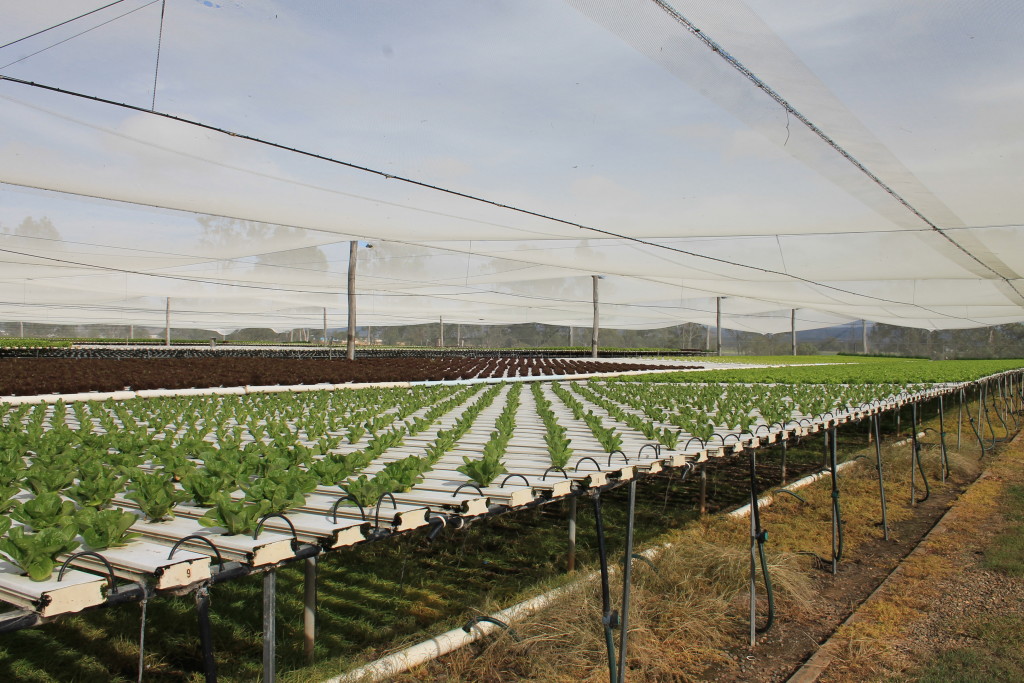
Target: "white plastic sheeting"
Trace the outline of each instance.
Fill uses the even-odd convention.
[[[102,102],[0,79],[0,320],[163,325],[166,297],[172,297],[172,325],[214,329],[319,327],[326,307],[330,327],[344,326],[348,240],[359,239],[360,324],[382,325],[424,322],[590,324],[591,274],[601,274],[602,326],[638,329],[715,320],[715,297],[724,295],[723,327],[764,332],[788,331],[793,307],[801,330],[861,319],[926,328],[959,328],[1024,320],[1024,150],[1019,131],[1024,115],[1024,54],[1017,45],[1024,9],[1006,0],[970,3],[751,1],[578,0],[481,4],[464,0],[422,2],[285,3],[268,0],[183,0],[167,4],[160,34],[161,2],[128,0],[27,39],[22,38],[100,6],[79,0],[34,3],[0,2],[0,75],[109,100]]]

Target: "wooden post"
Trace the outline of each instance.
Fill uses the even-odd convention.
[[[791,341],[792,355],[795,356],[797,355],[797,336],[795,314],[796,316],[796,309],[791,309]]]
[[[716,333],[717,337],[716,354],[720,356],[722,353],[722,337],[721,314],[721,307],[722,297],[716,297]]]
[[[356,311],[356,293],[355,289],[356,265],[358,244],[358,240],[351,240],[350,244],[348,270],[347,293],[347,358],[354,361],[355,355]]]

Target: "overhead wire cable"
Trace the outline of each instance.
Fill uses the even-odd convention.
[[[145,4],[110,19],[66,38],[1,66],[0,69],[5,69],[51,49],[92,31],[111,23],[162,0],[152,0]]]
[[[85,13],[33,33],[18,39],[11,41],[0,46],[1,49],[11,46],[73,22],[112,6],[119,4],[126,0],[115,0],[115,1]]]
[[[158,77],[159,72],[163,33],[166,7],[166,0],[161,0],[161,9],[157,45],[151,104],[151,111],[155,111]]]
[[[550,215],[422,181],[279,143],[168,113],[150,110],[134,105],[58,87],[0,74],[0,80],[155,116],[310,158],[429,190],[587,231],[648,246],[654,248],[667,250],[704,260],[762,273],[769,274],[850,295],[896,305],[911,305],[939,317],[968,321],[980,325],[985,325],[978,321],[933,310],[926,307],[844,289],[836,286],[762,267],[735,262],[719,257],[702,254],[641,238],[626,235]]]
[[[780,94],[724,48],[664,0],[651,0],[684,28],[783,108],[789,114],[796,118],[815,135],[906,209],[964,254],[1003,281],[1020,297],[1024,297],[1011,280],[1000,273],[950,236],[877,175],[869,169],[852,154],[799,111]],[[787,141],[788,139],[788,118],[787,120]]]

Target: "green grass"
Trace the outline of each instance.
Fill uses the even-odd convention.
[[[1003,501],[1008,520],[1014,522],[997,536],[985,551],[984,562],[986,567],[1005,573],[1011,576],[1024,577],[1024,486],[1013,486],[1008,489]]]
[[[975,645],[943,652],[933,660],[916,680],[922,683],[1010,683],[1024,681],[1024,615],[1013,614],[978,620],[968,626],[967,634],[978,641]]]

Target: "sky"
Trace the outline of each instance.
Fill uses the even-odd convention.
[[[556,218],[539,218],[131,110],[0,80],[0,233],[12,233],[28,217],[49,217],[65,242],[0,236],[8,266],[0,279],[0,316],[53,317],[55,301],[74,292],[117,315],[130,299],[162,316],[162,295],[188,299],[223,316],[223,299],[239,302],[231,324],[287,321],[288,310],[324,307],[341,320],[348,239],[356,238],[416,251],[415,261],[370,254],[374,324],[425,317],[425,299],[469,320],[588,322],[590,274],[607,274],[608,326],[709,322],[716,296],[731,296],[734,311],[773,313],[770,324],[737,316],[731,323],[782,332],[791,308],[806,309],[808,321],[868,319],[937,329],[1024,320],[1023,140],[1024,52],[1018,48],[1022,9],[1008,1],[817,3],[794,0],[671,2],[671,7],[759,78],[793,109],[780,106],[651,0],[354,2],[168,1],[160,31],[161,2],[126,0],[95,14],[0,49],[0,74],[151,109],[158,40],[161,55],[154,96],[157,111]],[[32,3],[1,1],[0,46],[105,4],[78,0]],[[211,242],[207,214],[238,220],[234,239]],[[316,276],[291,254],[283,263],[266,254],[297,249],[328,266]],[[537,289],[572,293],[549,311],[536,306]],[[798,112],[836,144],[832,148],[797,118]]]

